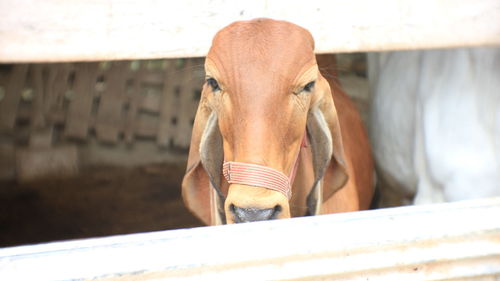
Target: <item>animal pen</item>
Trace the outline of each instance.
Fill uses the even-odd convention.
[[[53,145],[68,139],[77,143],[90,141],[91,136],[108,145],[131,145],[143,139],[154,142],[157,149],[185,150],[189,144],[189,134],[204,74],[182,71],[203,63],[202,59],[180,59],[205,56],[215,31],[233,21],[258,17],[269,17],[291,21],[309,29],[315,38],[317,53],[357,52],[500,45],[500,3],[496,1],[430,1],[388,0],[384,2],[363,0],[349,1],[261,1],[250,6],[242,1],[186,1],[175,3],[175,13],[171,2],[141,1],[12,1],[0,1],[0,63],[11,63],[7,75],[0,75],[0,132],[24,145],[15,158],[8,153],[15,148],[0,149],[0,171],[8,175],[15,172],[21,181],[28,181],[46,172],[77,173],[77,145]],[[246,224],[164,231],[13,247],[0,249],[0,280],[156,280],[171,279],[194,280],[306,280],[499,280],[500,274],[500,198],[486,199],[434,205],[405,207],[351,213]],[[147,63],[138,61],[101,63],[95,61],[154,59],[177,58]],[[156,149],[147,157],[158,157]],[[34,95],[44,92],[43,99]],[[48,158],[50,163],[38,163]]]

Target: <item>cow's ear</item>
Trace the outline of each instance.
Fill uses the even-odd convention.
[[[344,158],[344,150],[342,142],[341,130],[337,113],[328,81],[320,75],[317,81],[317,87],[315,93],[316,97],[312,101],[311,107],[309,111],[307,123],[307,130],[313,156],[314,184],[308,196],[307,201],[310,214],[316,214],[319,212],[321,203],[327,200],[348,181],[348,176]],[[322,186],[319,185],[324,178]]]
[[[212,225],[221,218],[212,217],[221,212],[213,212],[213,208],[221,209],[221,206],[212,206],[213,199],[211,199],[212,187],[216,189],[219,200],[214,201],[223,203],[223,197],[220,186],[221,184],[221,174],[223,159],[222,137],[219,130],[217,116],[206,104],[203,94],[199,105],[194,122],[189,152],[187,170],[182,183],[182,195],[186,206],[199,218],[207,225]]]

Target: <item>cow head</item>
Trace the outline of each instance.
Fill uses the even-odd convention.
[[[303,187],[311,189],[306,203],[310,209],[314,209],[341,187],[347,179],[343,157],[343,150],[339,124],[328,81],[320,73],[315,59],[313,38],[307,30],[287,22],[263,19],[233,23],[218,32],[214,38],[205,63],[206,79],[194,125],[187,172],[183,182],[183,196],[187,206],[207,224],[214,223],[214,214],[210,212],[210,188],[216,188],[218,209],[215,215],[229,223],[290,217],[289,199],[284,193],[271,189],[242,184],[228,184],[222,175],[223,161],[254,164],[270,168],[287,176],[291,174],[303,140],[307,133],[313,156],[312,162],[315,180],[313,186]],[[326,171],[333,174],[331,182],[319,185]],[[319,194],[317,188],[323,189]]]

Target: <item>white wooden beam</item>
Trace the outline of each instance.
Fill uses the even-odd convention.
[[[316,40],[317,53],[413,49],[470,46],[500,45],[500,0],[384,0],[380,1],[364,0],[292,0],[265,0],[257,1],[235,0],[196,0],[174,1],[144,0],[139,1],[109,0],[0,0],[0,62],[49,62],[181,57],[204,56],[207,52],[213,36],[217,30],[234,21],[260,17],[268,17],[287,20],[309,28]]]
[[[497,280],[500,274],[500,198],[413,207],[405,207],[361,212],[246,224],[209,227],[131,235],[0,249],[0,280],[80,280],[84,279],[125,280],[276,280],[304,279],[321,280],[471,280]]]

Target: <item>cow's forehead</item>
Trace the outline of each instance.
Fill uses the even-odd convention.
[[[291,75],[305,66],[315,62],[314,51],[314,42],[311,34],[306,29],[291,23],[284,21],[279,21],[268,19],[256,19],[256,20],[236,22],[226,27],[217,33],[213,40],[211,48],[207,57],[212,61],[228,75],[234,71],[250,71],[254,70],[279,72],[285,75]]]

